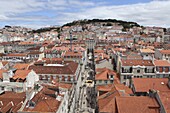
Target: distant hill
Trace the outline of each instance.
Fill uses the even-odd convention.
[[[123,29],[128,29],[134,27],[135,26],[140,27],[140,25],[135,22],[131,22],[119,20],[113,19],[94,19],[90,20],[84,19],[86,20],[80,20],[71,22],[63,25],[62,27],[67,26],[82,25],[88,24],[101,23],[108,23],[104,25],[106,26],[110,26],[114,23],[118,23],[118,24],[123,26],[125,28]]]
[[[50,27],[42,28],[35,30],[31,31],[34,33],[40,33],[50,31],[52,30],[60,32],[60,28],[66,26],[73,26],[78,25],[82,26],[88,24],[103,23],[105,23],[104,26],[112,26],[113,23],[118,23],[116,24],[121,25],[123,26],[123,30],[125,30],[133,27],[134,26],[140,27],[140,25],[135,22],[131,22],[119,20],[113,19],[93,19],[89,20],[85,19],[84,20],[72,21],[74,22],[67,23],[60,27]]]

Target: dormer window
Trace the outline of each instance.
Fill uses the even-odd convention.
[[[109,75],[109,79],[112,80],[114,79],[114,76],[113,75]]]
[[[137,73],[140,73],[140,69],[139,70],[138,68]]]
[[[31,101],[29,103],[29,107],[32,108],[36,107],[35,106],[35,102]]]
[[[113,78],[113,75],[110,75],[110,78]]]

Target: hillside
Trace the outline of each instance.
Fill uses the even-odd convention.
[[[31,31],[34,33],[40,33],[53,30],[56,31],[60,32],[60,28],[65,26],[69,26],[69,27],[77,25],[83,26],[87,24],[103,23],[104,26],[111,26],[114,24],[112,23],[117,23],[118,25],[122,25],[123,27],[123,31],[125,31],[127,29],[131,28],[135,26],[140,27],[140,25],[135,22],[131,22],[119,20],[113,19],[94,19],[90,20],[84,19],[85,20],[72,21],[74,22],[67,23],[60,27],[52,27],[42,28],[35,30]]]
[[[113,19],[94,19],[90,20],[84,19],[86,20],[80,20],[71,22],[63,25],[62,27],[67,26],[82,25],[88,24],[101,23],[106,23],[105,26],[110,26],[114,23],[116,23],[123,26],[125,28],[123,29],[128,29],[133,27],[134,26],[140,27],[140,25],[135,22],[131,22],[119,20]]]

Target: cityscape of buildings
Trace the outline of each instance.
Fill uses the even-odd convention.
[[[76,22],[79,24],[69,25],[65,25],[61,27],[43,28],[38,31],[18,26],[6,26],[0,30],[0,112],[5,113],[170,113],[170,33],[170,29],[167,28],[157,27],[133,26],[126,28],[121,24],[113,22],[94,22],[82,24]]]

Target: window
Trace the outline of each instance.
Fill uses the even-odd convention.
[[[113,83],[113,80],[110,80],[110,83]]]
[[[107,80],[105,80],[106,85],[107,84]]]
[[[127,79],[131,79],[131,75],[129,75],[128,74]]]
[[[99,80],[99,83],[102,83],[102,80]]]
[[[131,66],[129,70],[130,72],[131,73],[132,73],[132,69],[133,70]]]
[[[110,78],[113,78],[113,75],[110,75]]]
[[[152,71],[153,74],[155,72],[155,68],[153,68]]]
[[[122,73],[124,73],[124,68],[122,66]]]
[[[1,90],[4,90],[4,87],[2,87]]]
[[[140,69],[139,70],[138,68],[137,73],[140,73]]]

